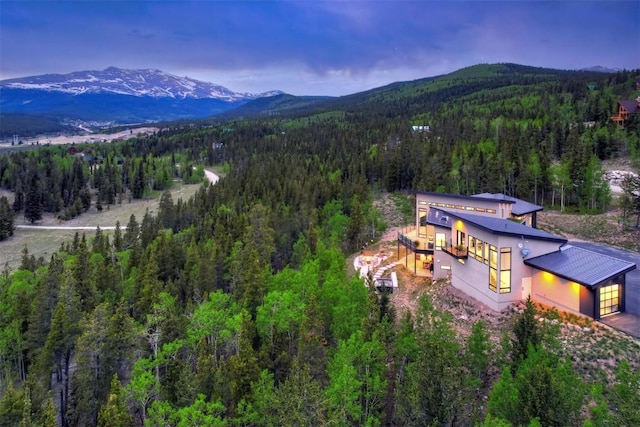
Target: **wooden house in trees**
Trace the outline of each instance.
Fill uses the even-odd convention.
[[[617,114],[610,119],[619,124],[620,126],[624,126],[626,122],[630,120],[632,116],[640,112],[640,96],[634,100],[619,100],[617,107]]]
[[[603,316],[625,311],[626,273],[637,268],[634,263],[569,245],[567,239],[536,229],[536,215],[543,207],[502,194],[481,194],[469,196],[417,191],[416,196],[416,224],[398,233],[398,259],[415,274],[436,279],[449,278],[453,286],[498,312],[531,296],[532,300],[567,311],[597,319]]]

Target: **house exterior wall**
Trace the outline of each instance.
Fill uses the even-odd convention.
[[[489,286],[490,280],[490,265],[483,260],[485,256],[484,251],[485,245],[492,245],[496,247],[498,252],[497,261],[499,266],[499,247],[500,243],[498,237],[488,231],[474,227],[473,225],[463,223],[457,220],[453,225],[454,229],[464,230],[466,234],[467,247],[471,236],[476,241],[482,241],[482,252],[480,256],[477,255],[477,243],[476,246],[476,253],[470,252],[468,258],[462,263],[452,258],[453,259],[452,272],[452,285],[477,300],[485,304],[494,310],[499,311],[507,307],[510,303],[514,301],[513,295],[507,294],[500,294],[491,290]],[[520,299],[518,294],[517,300]]]
[[[594,319],[596,315],[595,308],[595,293],[590,289],[584,286],[581,286],[580,291],[580,300],[579,304],[581,313]]]
[[[458,230],[464,232],[466,240],[465,245],[470,249],[468,258],[463,260],[457,260],[445,253],[441,254],[450,258],[451,268],[452,285],[495,310],[500,311],[523,299],[522,280],[532,276],[532,268],[524,264],[522,255],[518,244],[523,242],[523,247],[529,250],[529,257],[548,253],[558,249],[558,243],[542,241],[524,241],[517,236],[497,235],[459,220],[453,222],[452,236],[453,244],[457,244],[456,237]],[[496,264],[497,284],[495,291],[490,288],[491,256],[487,260],[487,251],[490,246],[495,246],[497,260]],[[500,271],[510,269],[510,288],[508,292],[500,292]],[[510,248],[511,262],[508,267],[501,264],[501,252],[502,248]],[[476,242],[475,251],[470,248],[472,238]],[[477,242],[482,241],[480,250]]]
[[[433,255],[434,262],[433,279],[437,280],[446,278],[450,276],[451,272],[452,264],[455,260],[451,256],[440,249],[435,248]],[[444,227],[434,227],[434,233],[444,233],[445,237],[445,241],[451,241],[451,229]]]
[[[508,218],[511,214],[512,203],[502,202],[495,200],[474,197],[454,196],[447,194],[430,193],[429,195],[416,193],[416,205],[419,209],[416,209],[416,225],[419,225],[418,211],[421,208],[437,207],[446,209],[457,210],[462,213],[503,218]],[[488,212],[493,209],[496,212]]]
[[[582,285],[559,277],[547,272],[532,269],[533,271],[531,298],[535,301],[577,314],[581,314],[581,304],[588,303],[588,296],[581,291]]]
[[[518,250],[517,251],[521,262],[524,258],[522,256],[521,249],[517,246],[519,242],[523,244],[523,249],[528,249],[529,252],[526,258],[531,258],[550,253],[556,251],[560,248],[561,244],[557,242],[553,242],[540,240],[526,239],[518,238],[514,243],[514,251]]]

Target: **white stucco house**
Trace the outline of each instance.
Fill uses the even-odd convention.
[[[536,228],[536,213],[542,210],[541,206],[501,194],[481,194],[469,196],[417,191],[416,196],[416,224],[398,233],[398,258],[402,260],[401,249],[404,253],[404,265],[418,275],[430,276],[435,280],[450,276],[452,285],[496,311],[500,311],[530,295],[533,300],[566,311],[596,318],[625,311],[625,274],[637,267],[633,263],[569,245],[567,240]]]

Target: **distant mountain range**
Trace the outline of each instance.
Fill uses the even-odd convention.
[[[579,70],[582,71],[590,71],[606,73],[615,73],[621,71],[621,69],[617,68],[610,68],[599,65],[598,65],[590,67],[581,69]]]
[[[529,85],[568,79],[585,84],[602,79],[604,73],[611,73],[620,71],[597,66],[582,70],[560,70],[505,63],[469,66],[448,74],[405,82],[397,82],[367,91],[340,97],[313,96],[301,97],[289,95],[277,90],[259,94],[237,93],[219,85],[173,75],[157,70],[128,70],[111,67],[101,71],[82,71],[64,75],[52,74],[0,81],[0,137],[65,131],[75,122],[90,122],[119,124],[170,121],[214,117],[224,119],[253,116],[292,115],[344,112],[356,112],[366,114],[386,114],[390,111],[398,111],[410,117],[432,110],[453,98],[462,98],[484,90],[491,90],[519,84]]]
[[[222,86],[185,77],[181,77],[152,69],[130,70],[111,67],[101,71],[81,71],[68,74],[48,74],[0,81],[0,112],[34,114],[74,120],[125,122],[136,122],[159,121],[203,117],[215,115],[255,99],[283,94],[280,90],[257,94],[234,92]]]

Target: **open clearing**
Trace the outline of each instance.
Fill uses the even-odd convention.
[[[20,265],[23,250],[26,245],[30,254],[47,259],[53,253],[57,251],[63,243],[73,238],[76,232],[80,234],[84,233],[89,240],[93,237],[94,232],[85,228],[90,227],[94,229],[98,226],[103,227],[114,227],[119,220],[121,226],[125,227],[129,221],[131,215],[134,214],[139,224],[147,211],[151,214],[157,213],[161,191],[152,196],[144,199],[131,201],[123,200],[122,204],[107,206],[99,213],[94,205],[88,211],[77,217],[67,221],[58,220],[54,214],[47,213],[43,214],[43,219],[36,224],[43,228],[38,229],[26,228],[16,228],[13,236],[7,240],[0,243],[0,269],[7,265],[12,270]],[[177,180],[170,189],[174,203],[179,199],[186,201],[200,188],[201,184],[193,184],[185,185]],[[15,220],[15,226],[30,225],[31,224],[19,215]],[[105,234],[111,233],[107,230]],[[57,228],[53,229],[47,227]]]
[[[45,145],[76,144],[102,142],[110,142],[118,140],[123,140],[141,135],[152,135],[160,129],[156,127],[141,127],[139,128],[134,128],[114,133],[102,133],[98,134],[90,133],[84,133],[76,135],[61,135],[53,136],[43,135],[32,138],[22,140],[23,145]]]

